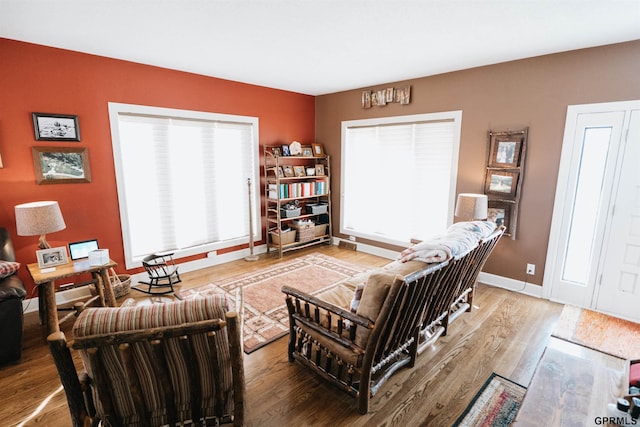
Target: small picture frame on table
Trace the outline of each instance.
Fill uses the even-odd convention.
[[[324,176],[325,174],[325,172],[324,165],[320,164],[316,164],[315,167],[315,175],[318,176]]]
[[[34,112],[32,116],[35,134],[35,139],[39,141],[80,141],[80,133],[78,120],[78,116],[74,115],[42,113]]]
[[[282,156],[290,156],[290,150],[289,145],[285,144],[283,144],[282,146],[281,144]]]
[[[60,247],[57,247],[48,249],[36,250],[36,256],[38,263],[40,269],[58,266],[59,265],[68,264],[68,257],[65,245]]]
[[[278,176],[279,177],[281,178],[285,176],[284,171],[282,166],[278,166],[277,168],[277,172]]]
[[[295,176],[293,167],[290,165],[286,165],[282,168],[284,168],[284,176],[287,177],[293,177]]]
[[[294,166],[294,173],[296,177],[304,177],[306,176],[305,167],[303,166]]]
[[[282,156],[281,155],[281,148],[279,147],[272,147],[272,154],[276,157]]]

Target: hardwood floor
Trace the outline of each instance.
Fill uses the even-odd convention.
[[[450,328],[449,333],[419,357],[415,368],[399,370],[371,400],[370,412],[363,416],[358,414],[355,399],[326,383],[296,363],[289,363],[286,356],[287,337],[283,338],[244,357],[247,393],[246,418],[248,426],[372,426],[451,426],[493,371],[524,385],[528,385],[560,314],[562,305],[497,288],[479,284],[476,294],[473,311],[460,316]],[[44,339],[44,328],[37,323],[37,314],[29,313],[26,317],[23,358],[18,364],[0,367],[0,424],[12,426],[70,426],[70,419],[65,396]],[[242,260],[182,275],[184,287],[193,287],[280,261],[273,257],[262,255],[259,261],[249,263]],[[379,266],[389,263],[387,259],[336,247],[319,246],[286,255],[284,259],[316,251],[352,262],[372,266]],[[128,297],[148,301],[148,296],[132,290]],[[63,325],[64,332],[70,331],[72,320]]]

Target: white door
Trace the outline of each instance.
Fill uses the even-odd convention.
[[[631,220],[631,211],[625,207],[631,191],[635,192],[639,183],[640,163],[637,154],[639,140],[632,141],[633,132],[627,136],[633,109],[640,110],[640,102],[626,102],[575,106],[568,107],[563,146],[545,274],[545,293],[553,300],[608,312],[622,317],[637,318],[638,314],[614,302],[621,298],[620,292],[627,293],[622,298],[636,295],[636,300],[628,305],[638,307],[640,289],[628,274],[622,274],[621,254],[628,252],[628,259],[636,246],[624,248],[630,235],[628,227]],[[604,269],[608,271],[606,281],[603,274]],[[636,128],[638,119],[634,118]]]
[[[602,273],[598,278],[598,284],[595,307],[599,311],[614,313],[630,319],[640,320],[640,110],[631,111],[629,128],[621,161],[619,182],[611,211],[610,227],[602,269]]]

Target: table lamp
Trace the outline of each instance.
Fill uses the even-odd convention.
[[[478,220],[486,220],[488,215],[488,198],[485,194],[462,193],[458,195],[455,212],[455,216],[467,221]]]
[[[40,235],[39,242],[39,249],[47,249],[51,247],[46,240],[45,235],[47,234],[65,229],[66,225],[62,216],[60,208],[57,201],[40,201],[16,205],[15,210],[17,230],[17,234],[21,236],[31,236]]]

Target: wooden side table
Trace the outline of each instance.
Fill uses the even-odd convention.
[[[109,279],[108,270],[118,265],[112,260],[105,264],[97,266],[90,265],[88,260],[81,260],[57,266],[53,270],[46,268],[41,270],[37,263],[28,264],[27,268],[35,284],[40,286],[39,297],[40,322],[47,325],[47,333],[59,332],[59,322],[55,297],[55,281],[61,279],[75,276],[87,273],[91,274],[96,284],[96,289],[102,306],[116,306],[116,300],[111,281]]]

